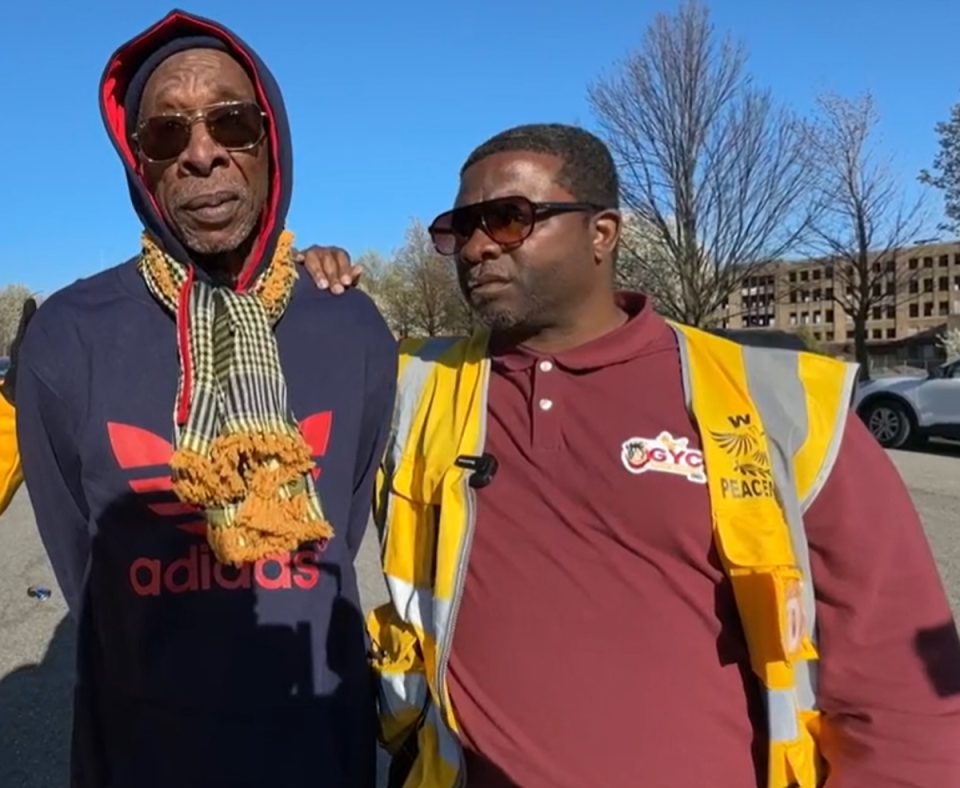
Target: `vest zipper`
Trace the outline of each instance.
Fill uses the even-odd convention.
[[[438,655],[437,666],[437,687],[441,690],[442,704],[446,706],[446,694],[445,675],[453,641],[453,636],[465,585],[467,570],[475,528],[475,492],[469,485],[469,476],[464,476],[463,484],[466,489],[466,500],[467,522],[461,550],[457,560],[457,579],[451,604],[450,616],[447,627],[447,632]]]

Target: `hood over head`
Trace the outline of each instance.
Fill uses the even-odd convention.
[[[184,263],[191,263],[191,255],[168,226],[139,173],[137,158],[130,144],[144,87],[150,75],[159,64],[175,53],[194,48],[217,49],[231,54],[247,72],[254,84],[259,102],[267,116],[267,142],[269,146],[271,184],[250,263],[238,279],[237,289],[241,291],[270,260],[284,226],[292,191],[292,146],[287,117],[280,90],[272,74],[252,49],[228,29],[218,23],[174,9],[157,23],[119,47],[109,60],[101,80],[100,91],[101,113],[109,136],[125,168],[133,205],[145,228],[167,254]],[[206,276],[198,268],[195,275]]]

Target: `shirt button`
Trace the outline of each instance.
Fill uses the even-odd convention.
[[[539,369],[544,372],[549,372],[553,368],[553,364],[548,360],[542,360],[539,365]]]
[[[542,410],[546,411],[551,409],[554,403],[550,399],[544,398],[539,400],[539,406]]]

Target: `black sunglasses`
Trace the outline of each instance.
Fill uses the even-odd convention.
[[[479,228],[492,240],[502,246],[518,246],[530,236],[537,222],[561,214],[575,212],[594,212],[605,210],[604,206],[583,202],[534,202],[522,196],[508,196],[456,208],[439,215],[429,226],[428,231],[438,253],[445,256],[457,254]]]
[[[146,118],[140,121],[133,138],[143,157],[152,162],[163,162],[178,158],[190,143],[193,125],[203,121],[210,136],[222,148],[231,151],[252,150],[265,136],[265,114],[259,105],[253,102],[242,101],[238,102],[225,102],[188,112],[167,113]]]

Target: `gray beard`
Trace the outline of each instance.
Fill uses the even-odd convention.
[[[180,239],[189,250],[200,255],[217,255],[230,253],[239,248],[249,237],[254,230],[259,220],[259,214],[253,214],[245,219],[241,224],[237,225],[232,236],[225,241],[215,243],[211,242],[205,242],[201,239],[193,237],[187,232]]]

